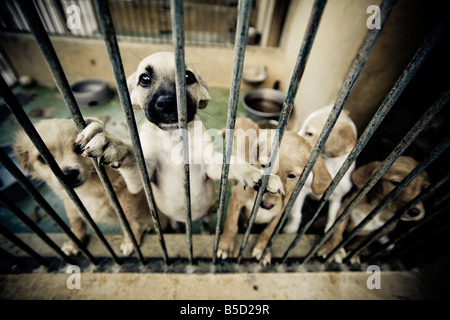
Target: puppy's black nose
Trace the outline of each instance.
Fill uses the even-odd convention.
[[[413,208],[406,213],[411,217],[416,217],[420,215],[421,211],[417,208]]]
[[[83,184],[83,180],[82,182],[80,171],[76,169],[67,169],[63,171],[63,173],[66,179],[66,182],[73,188],[75,188]]]
[[[176,97],[172,95],[161,95],[163,96],[159,96],[156,101],[156,108],[160,110],[161,111],[171,111],[176,110],[177,106],[176,101]]]

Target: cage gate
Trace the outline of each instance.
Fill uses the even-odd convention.
[[[226,123],[227,134],[224,139],[223,162],[219,187],[217,217],[214,233],[207,241],[209,257],[195,256],[195,246],[204,238],[193,235],[191,213],[189,150],[185,78],[185,28],[186,13],[183,1],[171,0],[170,7],[172,42],[175,55],[178,124],[183,133],[182,138],[184,165],[184,193],[186,224],[186,255],[182,257],[170,255],[166,240],[174,235],[164,233],[153,197],[151,182],[146,165],[128,89],[113,17],[120,3],[96,0],[87,4],[95,9],[95,18],[90,23],[101,28],[95,36],[104,38],[118,93],[128,128],[156,233],[152,238],[159,246],[150,257],[145,254],[135,238],[104,168],[96,160],[92,161],[122,226],[131,239],[135,253],[129,258],[120,258],[95,222],[72,187],[68,184],[60,167],[37,132],[14,93],[2,76],[0,80],[1,95],[5,103],[29,137],[87,222],[109,257],[98,257],[72,233],[69,227],[29,180],[17,167],[8,154],[0,150],[1,163],[17,181],[78,247],[83,256],[68,257],[49,236],[4,194],[0,193],[0,202],[29,227],[50,247],[54,255],[40,254],[28,243],[0,224],[0,234],[44,266],[61,263],[76,264],[85,261],[97,265],[118,264],[131,269],[138,263],[147,268],[178,271],[194,267],[197,272],[217,272],[233,270],[259,271],[288,270],[300,270],[302,266],[314,268],[320,263],[324,269],[340,269],[332,261],[333,255],[345,246],[421,173],[436,161],[442,165],[450,141],[445,134],[407,177],[401,180],[395,187],[323,260],[314,258],[321,247],[348,217],[361,200],[370,192],[397,159],[448,109],[450,91],[447,84],[431,105],[391,149],[380,165],[327,232],[316,236],[305,254],[299,257],[292,253],[310,229],[345,174],[370,144],[370,140],[427,60],[433,50],[448,33],[448,9],[422,43],[357,140],[355,145],[322,197],[315,203],[310,218],[305,218],[295,235],[283,235],[281,230],[325,145],[381,33],[397,1],[383,0],[379,8],[381,15],[380,26],[368,31],[351,65],[342,87],[339,91],[325,125],[286,206],[277,226],[262,254],[259,264],[245,255],[272,167],[268,165],[265,171],[245,230],[240,239],[238,256],[229,262],[218,259],[217,254],[226,208],[229,166],[233,145],[233,137],[230,133],[235,126],[239,98],[253,2],[249,0],[240,0],[237,9],[233,62]],[[449,173],[445,172],[433,179],[432,183],[364,241],[348,254],[344,262],[350,262],[351,258],[360,253],[401,220],[409,210],[422,201],[426,201],[426,217],[411,228],[394,233],[390,239],[363,258],[363,262],[396,260],[401,253],[404,257],[421,241],[401,242],[414,233],[417,239],[424,240],[427,227],[438,222],[441,234],[449,225],[445,215],[448,209],[448,185]],[[42,20],[42,2],[9,1],[2,5],[12,12],[16,22],[32,33],[47,64],[55,83],[78,130],[84,129],[86,124],[48,34],[51,30],[49,23]],[[282,141],[306,67],[327,4],[327,0],[315,0],[309,18],[276,128],[277,135],[269,155],[269,163],[274,163],[278,152],[278,141]],[[263,267],[262,262],[270,249],[275,250],[274,243],[282,238],[285,243],[283,251],[274,255],[272,267]],[[25,258],[17,256],[5,248],[1,248],[0,254],[13,264],[23,265]],[[98,29],[84,24],[83,29],[88,34]],[[11,29],[11,24],[4,22],[3,30]],[[52,33],[59,33],[56,22]],[[395,250],[386,250],[396,244]],[[151,23],[147,18],[140,22]],[[145,18],[147,11],[140,16]]]

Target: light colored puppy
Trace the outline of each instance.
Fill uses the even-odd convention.
[[[357,130],[354,123],[345,111],[339,115],[339,117],[326,142],[321,154],[321,156],[331,176],[334,178],[337,173],[343,164],[356,143],[357,137]],[[312,113],[307,117],[298,133],[314,146],[315,146],[322,130],[331,111],[332,106],[326,106]],[[355,168],[354,162],[347,171],[332,194],[329,199],[329,205],[327,221],[325,227],[325,232],[332,226],[336,219],[338,211],[341,205],[342,199],[352,188],[351,175]]]
[[[265,193],[262,198],[261,204],[256,216],[255,223],[268,224],[259,236],[251,255],[260,261],[262,253],[274,231],[276,226],[308,159],[312,149],[308,142],[294,132],[286,131],[282,140],[277,158],[277,166],[272,169],[282,181],[285,194],[278,194]],[[235,238],[238,232],[238,221],[241,213],[245,214],[246,218],[250,217],[256,195],[256,191],[251,188],[245,188],[241,183],[233,187],[223,233],[220,239],[217,257],[224,259],[233,256]],[[313,168],[312,173],[308,178],[298,199],[304,198],[311,190],[318,196],[322,194],[331,182],[331,178],[320,157]],[[259,152],[259,161],[262,166],[267,165],[268,155],[274,136],[274,130],[268,131],[260,128],[258,138],[258,148],[252,148],[253,153]],[[299,224],[296,223],[301,221],[301,213],[298,200],[297,200],[291,212],[289,223],[294,223],[298,229]],[[271,253],[269,252],[263,262],[265,266],[271,263]],[[242,150],[242,146],[237,146],[235,150]],[[243,123],[236,121],[236,127]]]
[[[405,178],[418,164],[412,157],[400,156],[387,171],[384,175],[359,203],[347,218],[340,225],[318,252],[318,256],[325,257],[342,241],[344,232],[352,230]],[[355,241],[335,254],[333,258],[336,262],[341,262],[346,255],[346,250],[351,251],[361,243],[374,231],[375,231],[396,214],[399,210],[403,208],[419,194],[423,189],[429,185],[428,175],[424,170],[420,175],[415,178],[409,185],[380,212],[359,232]],[[352,179],[357,189],[348,197],[343,202],[339,212],[339,216],[351,201],[365,185],[369,179],[378,169],[382,162],[376,161],[360,167],[352,173]],[[420,203],[411,210],[401,219],[405,221],[416,221],[422,219],[425,214],[424,204]],[[351,263],[359,263],[359,256],[354,256]],[[394,226],[383,235],[384,237],[396,227]]]
[[[169,52],[160,52],[147,57],[139,64],[136,71],[127,80],[133,107],[144,111],[147,120],[139,127],[140,139],[148,171],[151,178],[154,197],[158,210],[176,221],[185,222],[184,179],[184,164],[180,155],[183,149],[180,141],[181,131],[178,127],[177,104],[175,82],[175,61],[174,54]],[[196,116],[197,110],[205,108],[210,98],[206,84],[202,77],[191,65],[186,65],[187,128],[189,137],[191,209],[192,221],[201,218],[208,213],[214,198],[214,181],[221,178],[222,155],[215,153],[212,139]],[[131,146],[117,140],[105,131],[99,122],[92,122],[76,139],[84,153],[101,158],[116,166],[120,166],[130,153]],[[231,159],[229,173],[230,179],[236,179],[244,185],[257,188],[261,182],[261,174],[260,170],[248,164],[236,164],[235,159]],[[137,165],[135,171],[123,172],[131,192],[139,191],[142,186]],[[271,175],[267,189],[270,192],[282,192],[282,185],[277,176]]]
[[[90,159],[80,155],[80,151],[75,142],[78,132],[72,120],[66,119],[48,119],[36,123],[35,127],[63,172],[68,183],[75,191],[91,216],[96,221],[114,224],[119,223],[116,213]],[[82,241],[86,241],[86,224],[81,214],[24,131],[20,131],[15,138],[14,149],[22,169],[30,174],[33,178],[41,180],[48,184],[57,195],[62,199],[71,227],[72,232]],[[142,231],[152,229],[153,223],[144,192],[142,191],[133,194],[128,191],[124,180],[117,170],[106,167],[107,172],[136,240],[140,244]],[[125,257],[132,253],[134,247],[128,235],[124,230],[124,238],[119,248]],[[70,240],[63,245],[62,250],[69,255],[74,255],[78,254],[78,247]],[[127,164],[123,163],[122,170],[126,170]],[[161,222],[164,227],[165,222],[162,218]]]

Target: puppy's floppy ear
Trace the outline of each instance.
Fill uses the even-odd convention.
[[[322,195],[326,190],[331,183],[332,182],[332,178],[324,163],[323,159],[319,156],[317,160],[312,169],[313,175],[313,179],[311,187],[314,194],[318,195]]]
[[[138,109],[139,111],[140,107],[139,104],[135,102],[134,95],[133,93],[136,88],[137,84],[137,75],[135,71],[134,73],[130,75],[127,79],[127,85],[129,92],[132,105],[134,109]]]
[[[375,172],[379,167],[381,163],[380,161],[375,161],[360,167],[353,172],[352,175],[352,180],[356,187],[359,189],[363,188],[369,179]]]
[[[203,109],[206,108],[207,105],[211,98],[206,82],[203,78],[200,73],[196,72],[196,74],[200,87],[200,94],[199,109]]]

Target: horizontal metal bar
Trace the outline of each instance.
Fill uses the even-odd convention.
[[[445,17],[432,32],[428,36],[419,48],[410,62],[392,88],[379,108],[376,112],[360,137],[336,176],[341,178],[350,167],[367,143],[382,121],[421,66],[432,49],[440,38],[447,22]],[[333,225],[325,234],[317,244],[304,259],[303,263],[308,262],[312,257],[334,232],[337,228],[346,218],[350,211],[342,214],[338,217]],[[292,245],[283,258],[283,262],[285,262],[289,250],[295,246],[295,240]],[[332,194],[327,190],[323,197],[327,194],[328,196]],[[320,210],[315,210],[317,215]],[[324,203],[321,198],[320,203]],[[312,222],[307,224],[312,225]]]
[[[186,228],[187,241],[189,253],[189,261],[192,265],[193,259],[192,230],[191,203],[190,188],[189,142],[188,138],[187,123],[186,82],[185,58],[184,49],[184,34],[183,11],[183,2],[180,0],[171,0],[170,2],[173,46],[174,50],[176,71],[175,75],[176,83],[177,108],[178,116],[178,125],[181,132],[181,139],[183,147],[184,179],[184,194],[185,206]]]
[[[423,161],[415,168],[401,181],[400,185],[397,186],[379,203],[357,227],[343,240],[341,242],[336,248],[341,248],[347,244],[358,232],[362,230],[369,221],[384,208],[406,187],[438,157],[443,152],[450,146],[450,137],[448,137],[429,154],[427,158]],[[372,243],[387,230],[397,222],[409,211],[404,210],[401,215],[395,216],[388,221],[373,234],[350,253],[344,260],[348,261]],[[330,252],[330,257],[332,256]]]
[[[50,262],[39,254],[33,249],[1,224],[0,225],[0,234],[1,234],[10,241],[16,245],[21,249],[34,258],[40,263],[45,266],[49,266]]]
[[[74,264],[74,260],[65,254],[58,246],[54,241],[50,239],[42,229],[33,221],[18,207],[1,192],[0,193],[0,204],[7,208],[18,218],[35,233],[65,261],[71,264]]]
[[[66,181],[66,178],[62,171],[33,125],[14,95],[2,77],[0,75],[0,93],[9,109],[14,115],[32,142],[44,159],[46,163],[50,168],[60,183],[84,218],[111,254],[113,258],[117,263],[121,263],[121,260],[117,257],[90,215],[89,214],[78,196]]]
[[[238,102],[246,48],[246,44],[249,26],[251,1],[247,0],[239,1],[234,54],[231,81],[230,91],[227,114],[225,143],[223,147],[223,161],[221,175],[221,179],[219,195],[219,205],[217,215],[215,234],[215,239],[213,251],[213,264],[217,264],[217,253],[220,236],[221,227],[225,203],[230,161],[232,152],[233,136],[236,118]]]
[[[66,105],[74,121],[78,131],[82,131],[87,126],[79,109],[76,101],[58,58],[45,29],[33,5],[21,3],[21,9],[25,16],[38,45],[48,65],[50,71]],[[128,236],[129,236],[142,264],[145,264],[145,260],[142,254],[121,206],[116,194],[103,166],[98,163],[96,159],[92,159],[93,165],[102,183],[119,220]]]
[[[37,190],[33,185],[25,176],[21,171],[0,147],[0,161],[4,167],[5,167],[21,186],[22,188],[26,190],[31,197],[50,215],[57,224],[64,232],[75,244],[80,250],[82,252],[88,257],[90,261],[96,265],[98,264],[98,260],[89,252],[84,244],[80,241],[56,212],[48,203]]]
[[[154,224],[163,253],[163,258],[166,263],[168,262],[168,256],[155,203],[154,202],[153,193],[151,187],[150,180],[142,150],[137,127],[124,72],[118,44],[110,10],[107,1],[101,0],[94,0],[95,5],[104,40],[106,45],[113,70],[117,87],[119,97],[125,116],[138,166],[140,170],[145,193]]]
[[[290,213],[298,196],[306,181],[330,134],[359,76],[362,71],[369,56],[397,0],[384,0],[380,9],[384,13],[380,25],[380,29],[369,30],[350,68],[343,86],[338,95],[335,103],[330,113],[318,139],[311,153],[300,177],[293,191],[291,196],[286,205],[281,218],[276,228],[263,253],[261,261],[270,247],[275,236],[280,232]],[[286,258],[296,243],[289,248],[285,254]],[[300,235],[296,241],[300,241]]]

